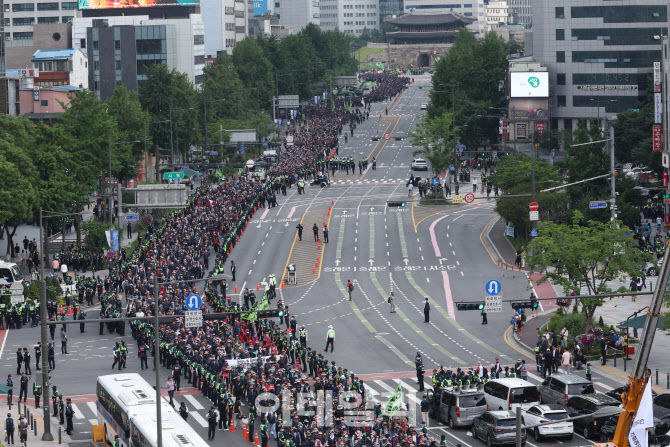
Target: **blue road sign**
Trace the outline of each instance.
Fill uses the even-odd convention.
[[[190,168],[187,166],[183,166],[182,165],[181,170],[187,170]]]
[[[589,208],[592,209],[602,209],[607,208],[608,203],[603,201],[597,202],[592,201],[592,202],[589,203]]]
[[[139,220],[139,216],[137,215],[126,215],[126,220],[129,221],[137,221]]]
[[[186,306],[189,310],[194,311],[199,310],[202,305],[202,299],[199,295],[195,294],[194,294],[187,296],[186,302]]]
[[[432,184],[435,185],[439,185],[440,183],[440,182],[439,178],[433,178],[432,180]]]
[[[489,280],[486,284],[485,290],[487,294],[492,295],[499,295],[501,292],[501,285],[499,281],[495,280]]]
[[[538,235],[538,233],[536,229],[532,229],[530,236],[533,237],[537,237]]]
[[[212,152],[210,152],[210,156],[217,156],[218,154],[218,152],[214,151]]]

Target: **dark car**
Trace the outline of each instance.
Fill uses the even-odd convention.
[[[628,385],[624,385],[624,386],[619,387],[612,390],[604,393],[616,399],[621,400],[621,394],[626,391],[628,391]],[[657,392],[652,389],[652,397],[654,398],[659,395],[658,394]]]
[[[570,417],[584,416],[588,415],[591,417],[584,417],[573,421],[575,432],[580,433],[586,438],[599,437],[601,433],[601,428],[607,420],[606,413],[607,406],[616,408],[620,406],[621,401],[605,394],[592,394],[586,395],[573,396],[569,399],[566,405],[566,409]],[[598,415],[603,412],[603,416]]]
[[[653,408],[654,416],[659,418],[670,414],[670,392],[658,395],[653,398]]]
[[[473,420],[471,431],[473,437],[478,438],[486,442],[488,447],[494,445],[511,444],[515,444],[516,438],[516,417],[514,413],[510,411],[487,411]],[[522,446],[525,445],[527,439],[526,430],[522,430],[521,437]]]
[[[649,429],[648,433],[649,435],[649,444],[652,445],[662,444],[663,440],[667,438],[670,430],[670,415],[666,415],[662,417],[654,417],[654,427]],[[606,442],[613,439],[617,427],[619,416],[613,416],[606,419],[606,420],[601,428],[601,433],[599,437],[599,442]]]

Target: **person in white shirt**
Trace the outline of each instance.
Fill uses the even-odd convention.
[[[68,273],[68,268],[65,262],[63,262],[60,266],[60,270],[63,276],[63,280],[65,281]]]
[[[568,350],[564,350],[563,354],[562,355],[562,365],[563,373],[568,374],[570,373],[570,367],[572,358],[571,354]]]

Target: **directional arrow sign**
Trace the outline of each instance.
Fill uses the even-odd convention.
[[[489,280],[486,284],[485,291],[490,295],[497,295],[501,293],[501,285],[499,281],[495,280]]]
[[[185,304],[188,309],[192,311],[199,310],[202,305],[202,299],[199,295],[195,294],[192,294],[187,297]]]
[[[369,262],[370,266],[372,266],[374,262],[374,261],[373,259],[369,259],[368,264]]]
[[[447,259],[445,258],[440,258],[439,260],[441,266],[443,262],[443,261],[447,261]]]
[[[284,226],[287,227],[289,226],[289,224],[287,221]]]
[[[372,213],[374,211],[374,207],[371,207],[370,210]]]
[[[403,261],[407,267],[409,261],[408,260],[406,257]]]
[[[335,260],[336,266],[340,267],[339,266],[340,262],[341,262],[339,258]]]

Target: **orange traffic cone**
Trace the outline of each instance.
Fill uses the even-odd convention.
[[[316,270],[313,266],[312,273],[315,274],[316,273],[315,269]]]
[[[255,432],[255,437],[254,444],[255,446],[260,447],[260,442],[258,436],[258,432]]]
[[[330,216],[330,207],[327,213],[327,216]]]
[[[235,293],[239,293],[238,290],[236,283],[235,282],[235,287],[234,291]]]
[[[229,424],[229,432],[233,433],[237,431],[235,429],[235,424],[234,420],[231,420]]]
[[[321,250],[320,243],[320,241],[318,245],[318,250]]]
[[[243,421],[242,423],[243,427],[242,436],[244,439],[248,439],[248,430],[246,425]]]
[[[334,205],[334,201],[335,200],[331,199],[331,205]]]
[[[237,241],[239,244],[240,240],[240,238],[238,235],[237,237]]]
[[[281,289],[285,289],[285,284],[286,283],[282,282],[280,287]]]
[[[257,291],[261,290],[260,289],[259,282],[257,282]]]

